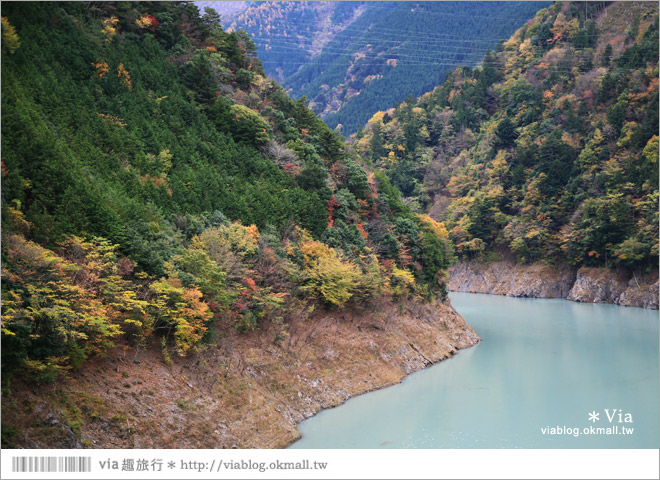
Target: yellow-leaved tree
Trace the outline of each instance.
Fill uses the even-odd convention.
[[[297,249],[303,258],[303,264],[301,272],[302,290],[310,295],[319,297],[328,304],[341,308],[359,289],[361,285],[360,279],[361,273],[358,267],[351,261],[341,259],[336,250],[318,241],[306,240],[299,244]]]
[[[79,365],[90,356],[104,353],[114,345],[114,339],[127,327],[149,328],[145,302],[138,299],[132,285],[120,276],[116,246],[102,239],[85,240],[74,236],[66,238],[57,253],[44,248],[20,235],[15,234],[3,236],[3,252],[6,256],[2,270],[2,342],[5,367],[27,370],[36,381],[54,381],[58,374]]]
[[[11,54],[15,53],[21,45],[19,37],[14,26],[11,25],[7,17],[1,17],[2,35],[2,46],[5,51]]]
[[[202,298],[204,294],[195,287],[184,288],[179,278],[170,277],[156,282],[150,286],[157,297],[154,302],[155,329],[165,330],[167,334],[174,332],[176,352],[183,357],[202,339],[208,328],[207,323],[213,316],[208,305]]]

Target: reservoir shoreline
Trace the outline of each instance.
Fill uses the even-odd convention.
[[[336,407],[357,396],[399,384],[412,373],[422,370],[480,342],[481,338],[448,301],[427,304],[412,300],[397,302],[382,298],[378,304],[367,308],[338,311],[303,312],[287,321],[285,340],[277,341],[283,327],[274,324],[247,335],[240,335],[230,329],[219,333],[218,342],[186,358],[167,360],[155,343],[141,350],[119,345],[107,357],[92,360],[58,384],[55,395],[51,386],[26,385],[17,380],[10,397],[3,399],[3,422],[17,431],[14,446],[23,448],[285,448],[300,439],[298,424],[322,411]],[[489,287],[489,292],[522,297],[566,298],[578,283],[570,271],[558,273],[544,266],[512,267],[501,263],[495,267],[457,264],[448,283],[451,289]],[[652,297],[653,276],[636,278]],[[508,285],[491,280],[503,277],[506,270],[514,280]],[[80,427],[73,429],[71,420],[75,415]],[[471,282],[457,283],[462,278]]]
[[[284,448],[301,437],[296,425],[322,410],[338,406],[353,397],[399,383],[410,374],[455,355],[458,351],[479,343],[480,338],[448,302],[423,303],[415,300],[394,301],[384,298],[370,308],[303,314],[286,321],[286,335],[281,339],[282,326],[273,324],[249,334],[238,334],[231,329],[219,333],[217,343],[188,357],[167,359],[155,343],[143,349],[117,347],[106,357],[91,360],[57,384],[56,390],[50,385],[35,386],[18,381],[12,385],[11,395],[3,398],[3,424],[15,431],[12,448]]]
[[[543,264],[534,264],[524,265],[510,261],[486,262],[463,261],[451,267],[448,287],[450,291],[469,293],[482,293],[518,297],[541,298],[558,298],[585,303],[604,303],[658,310],[658,268],[648,273],[642,274],[604,268],[584,267],[577,269],[567,266],[551,266]]]

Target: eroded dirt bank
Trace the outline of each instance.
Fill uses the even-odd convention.
[[[610,270],[603,268],[583,267],[577,270],[566,267],[555,268],[542,264],[522,265],[507,261],[483,264],[475,262],[461,262],[452,268],[448,285],[450,290],[459,292],[486,293],[522,297],[549,298],[564,298],[575,301],[593,303],[608,303],[652,309],[658,309],[658,269],[643,275]]]
[[[47,386],[28,386],[15,379],[9,392],[4,392],[2,415],[6,445],[13,447],[42,448],[281,448],[300,437],[295,424],[323,409],[338,405],[353,396],[399,382],[409,373],[454,355],[458,350],[478,343],[479,337],[447,303],[423,304],[409,302],[399,305],[384,300],[372,309],[316,314],[290,322],[285,340],[275,341],[282,328],[274,328],[246,335],[225,331],[215,345],[187,358],[167,361],[157,346],[144,349],[117,347],[106,358],[92,361],[62,382]]]

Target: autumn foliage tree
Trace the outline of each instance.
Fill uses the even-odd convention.
[[[21,44],[19,37],[14,26],[12,26],[7,17],[1,17],[2,38],[2,42],[3,50],[11,54],[13,54],[17,51]]]
[[[130,286],[117,273],[115,247],[102,240],[89,242],[76,237],[70,237],[62,244],[62,255],[58,255],[18,235],[10,235],[3,238],[3,247],[7,254],[2,270],[3,292],[2,325],[3,361],[5,368],[25,368],[32,372],[37,379],[50,380],[67,369],[78,366],[89,356],[103,354],[111,347],[122,332],[122,327],[132,323],[142,325],[146,312],[146,303],[139,300]]]
[[[312,240],[304,240],[295,248],[290,248],[289,253],[298,257],[301,264],[300,279],[302,291],[312,296],[316,296],[328,304],[337,307],[343,307],[358,290],[360,286],[360,272],[358,268],[353,262],[341,259],[336,251],[320,242]]]

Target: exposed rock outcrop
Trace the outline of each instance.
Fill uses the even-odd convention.
[[[652,309],[658,309],[658,270],[642,275],[601,268],[583,267],[576,271],[566,266],[554,267],[539,264],[523,265],[508,261],[487,263],[461,262],[452,269],[448,285],[451,291],[494,294],[521,297],[550,298],[565,298],[573,301],[595,303],[608,303]]]
[[[454,267],[450,274],[449,289],[453,291],[476,293],[486,293],[519,297],[550,298],[566,298],[576,278],[575,272],[567,268],[563,269],[554,269],[550,266],[538,264],[523,266],[510,262],[497,262],[486,264],[471,262],[461,262]]]
[[[583,267],[578,270],[576,280],[567,297],[568,300],[592,303],[612,303],[625,306],[632,306],[650,309],[658,309],[658,275],[646,274],[639,277],[635,274],[629,276],[621,272],[614,273],[602,268]]]

